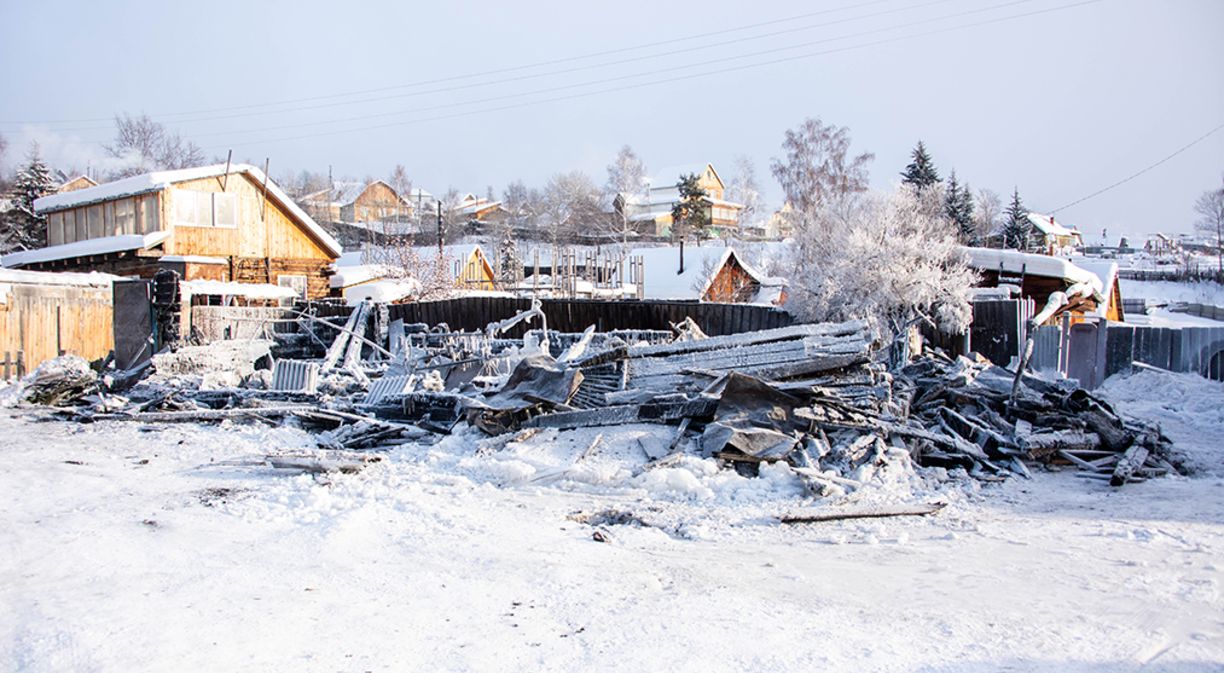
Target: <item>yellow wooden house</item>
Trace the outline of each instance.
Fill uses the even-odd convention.
[[[0,261],[4,267],[54,271],[103,271],[119,275],[148,277],[165,268],[177,271],[184,280],[211,280],[269,284],[295,288],[304,297],[324,297],[328,292],[329,265],[341,254],[341,246],[257,167],[243,164],[210,166],[150,173],[79,190],[47,196],[35,201],[36,212],[47,217],[47,247],[3,256]]]

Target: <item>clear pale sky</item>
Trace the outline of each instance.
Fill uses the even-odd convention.
[[[909,0],[777,2],[710,1],[526,2],[37,2],[0,0],[1,133],[8,141],[7,168],[18,162],[34,138],[57,168],[100,166],[116,112],[147,113],[221,158],[232,147],[238,160],[271,161],[272,174],[332,166],[336,176],[385,177],[397,162],[406,166],[416,185],[439,193],[449,187],[478,192],[519,179],[539,186],[553,173],[582,168],[601,183],[617,149],[628,142],[651,168],[708,161],[727,174],[737,153],[752,157],[771,206],[781,199],[767,168],[786,130],[810,116],[850,128],[856,150],[876,153],[870,176],[877,189],[894,185],[917,139],[925,141],[943,175],[953,168],[963,181],[1008,195],[1016,185],[1027,207],[1042,212],[1064,205],[1141,170],[1224,122],[1224,0],[1106,0],[1075,6],[1079,0]],[[1112,191],[1060,212],[1059,218],[1094,235],[1190,230],[1194,198],[1221,183],[1224,163],[1223,129],[1150,172]]]

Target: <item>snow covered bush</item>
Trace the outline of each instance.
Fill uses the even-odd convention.
[[[867,320],[881,333],[899,334],[905,327],[919,321],[931,321],[947,332],[962,331],[972,320],[968,293],[976,281],[975,272],[968,267],[953,224],[944,216],[939,190],[927,190],[921,194],[907,184],[889,194],[869,194],[848,207],[819,206],[796,214],[793,258],[787,266],[790,286],[787,308],[802,320],[815,321]]]

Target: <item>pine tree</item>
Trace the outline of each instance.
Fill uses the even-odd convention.
[[[974,244],[973,209],[972,196],[967,185],[959,185],[954,170],[949,174],[944,200],[945,213],[948,219],[955,225],[962,243],[969,244]]]
[[[1017,187],[1014,191],[1012,201],[1004,211],[1005,219],[1002,229],[1003,247],[1021,250],[1027,250],[1030,244],[1032,226],[1027,217],[1028,213],[1020,200]]]
[[[923,189],[941,181],[933,162],[923,143],[919,141],[912,153],[912,160],[903,173],[903,183],[914,185],[919,192]]]
[[[673,205],[672,212],[673,225],[672,237],[682,240],[693,232],[701,233],[709,222],[708,209],[702,200],[707,196],[706,191],[700,187],[697,175],[692,174],[681,177],[677,183],[679,194],[679,200]]]
[[[35,249],[46,246],[46,217],[37,214],[34,209],[34,200],[53,192],[56,184],[50,169],[42,160],[37,143],[32,143],[27,158],[29,163],[18,171],[13,190],[13,210],[8,213],[0,240],[0,244],[6,251]]]
[[[966,183],[961,186],[959,202],[959,214],[961,218],[958,223],[962,238],[966,245],[980,245],[980,241],[975,219],[975,201],[970,186]]]

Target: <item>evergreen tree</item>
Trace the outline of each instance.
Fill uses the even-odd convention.
[[[976,222],[975,199],[968,183],[961,185],[959,204],[959,214],[962,219],[958,220],[958,225],[963,241],[968,245],[977,245],[981,243]]]
[[[903,173],[903,183],[914,185],[919,192],[923,189],[941,181],[933,162],[923,143],[919,141],[912,153],[912,160]]]
[[[1027,209],[1022,205],[1017,189],[1014,190],[1012,201],[1004,211],[1005,219],[1002,229],[1003,247],[1021,250],[1027,250],[1030,244],[1032,226],[1027,217],[1028,213]]]
[[[46,230],[46,217],[36,214],[34,208],[34,200],[54,192],[56,184],[49,167],[42,161],[37,143],[32,143],[27,157],[28,163],[18,171],[13,188],[13,208],[7,215],[3,230],[0,234],[0,245],[5,251],[26,250],[45,247],[47,239]]]
[[[518,276],[523,269],[518,252],[518,248],[511,229],[506,227],[498,252],[498,280],[505,285],[513,284],[519,280]]]
[[[672,230],[672,237],[682,240],[693,232],[701,233],[709,222],[709,210],[703,200],[707,195],[706,191],[700,187],[697,175],[692,174],[681,177],[677,184],[680,199],[673,205],[672,212],[673,225]]]
[[[962,185],[957,182],[955,171],[952,171],[949,176],[944,199],[945,213],[948,219],[955,225],[962,243],[967,244],[974,244],[973,201],[968,185]]]

